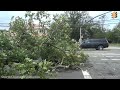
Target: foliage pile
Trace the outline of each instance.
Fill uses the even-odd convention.
[[[4,33],[0,33],[0,49],[1,47],[0,54],[0,70],[1,68],[0,76],[7,75],[15,75],[22,76],[22,78],[26,78],[28,76],[38,76],[41,78],[47,78],[48,75],[52,75],[51,74],[53,71],[52,67],[54,67],[58,65],[63,65],[71,67],[74,66],[79,66],[81,62],[85,62],[87,60],[87,56],[82,53],[78,53],[77,51],[80,51],[79,46],[75,40],[71,40],[70,35],[70,33],[71,29],[69,25],[66,21],[67,19],[65,15],[56,16],[54,17],[54,21],[50,26],[46,35],[43,34],[41,37],[39,34],[39,32],[46,30],[45,25],[49,25],[49,21],[44,21],[43,18],[48,18],[49,15],[45,12],[43,11],[42,11],[35,13],[27,12],[25,16],[26,16],[27,19],[24,19],[20,17],[12,18],[11,22],[10,23],[10,29],[8,32]],[[41,28],[37,30],[33,27],[34,20],[38,20],[39,21],[39,25],[43,28]]]

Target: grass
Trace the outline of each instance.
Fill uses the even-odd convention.
[[[115,46],[120,47],[120,43],[111,43],[110,46]]]

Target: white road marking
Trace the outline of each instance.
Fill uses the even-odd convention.
[[[100,59],[103,60],[110,60],[108,59]]]
[[[90,53],[107,53],[109,51],[90,51]],[[89,53],[89,52],[88,51],[88,53]]]
[[[105,53],[108,54],[116,54],[114,53]]]
[[[94,63],[97,64],[106,64],[104,63]]]
[[[82,70],[83,75],[85,79],[92,79],[92,78],[87,70],[85,71]]]
[[[105,54],[101,54],[104,55],[116,55],[114,56],[119,55],[120,55],[120,54],[114,54],[116,53],[112,54],[107,53]]]
[[[104,56],[107,57],[120,57],[120,56]]]
[[[103,60],[120,60],[120,59],[100,59]]]
[[[120,55],[120,54],[111,54],[114,55]]]
[[[90,56],[93,57],[98,57],[96,56]]]
[[[120,59],[110,59],[113,60],[120,60]]]
[[[114,56],[116,57],[120,57],[120,56]]]
[[[100,54],[104,55],[106,53],[103,52],[102,54],[101,52],[91,53],[92,52],[88,53],[84,52],[87,54],[94,55],[98,54],[96,55],[102,55]],[[108,55],[109,55],[109,54],[108,53]],[[111,55],[111,54],[110,53],[110,55]]]
[[[108,49],[120,49],[120,47],[108,47],[110,48],[105,48]]]
[[[114,53],[100,53],[103,55],[112,55],[116,53]]]
[[[90,55],[90,57],[120,57],[120,56],[116,55],[106,55],[108,56],[103,55],[93,56]]]
[[[114,67],[113,70],[116,70]]]
[[[113,56],[104,56],[107,57],[115,57]]]

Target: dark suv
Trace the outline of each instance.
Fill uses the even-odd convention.
[[[97,50],[101,50],[102,49],[103,51],[103,48],[107,48],[109,45],[108,41],[106,40],[108,39],[88,39],[84,41],[83,41],[81,45],[79,46],[82,48],[95,48]]]

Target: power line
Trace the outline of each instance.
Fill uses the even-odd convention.
[[[8,23],[0,23],[1,24],[10,24]]]
[[[10,27],[8,26],[0,26],[1,27]]]

